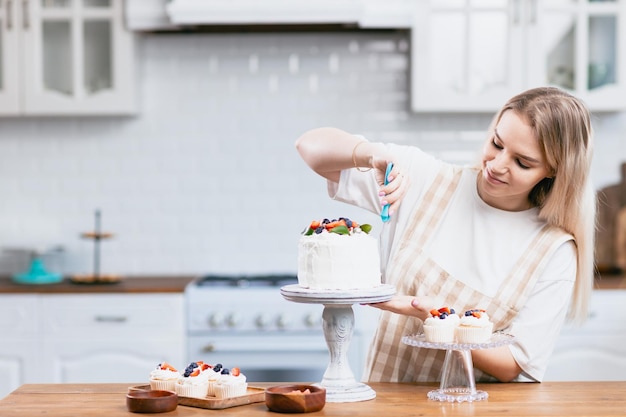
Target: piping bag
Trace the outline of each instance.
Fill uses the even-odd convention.
[[[386,204],[383,208],[381,214],[381,218],[383,222],[387,222],[390,220],[389,209],[389,204]],[[384,179],[384,185],[385,185],[389,184],[388,177],[393,167],[393,163],[389,162],[387,166]]]

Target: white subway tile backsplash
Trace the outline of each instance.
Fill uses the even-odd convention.
[[[93,242],[79,236],[94,228],[94,210],[102,209],[103,229],[116,235],[102,243],[102,272],[128,275],[281,272],[296,271],[297,241],[304,226],[314,218],[348,216],[381,227],[378,216],[328,199],[325,182],[306,167],[295,151],[294,140],[307,129],[331,125],[362,134],[372,140],[418,145],[445,159],[463,164],[474,160],[492,115],[431,115],[410,113],[409,79],[410,45],[407,32],[343,32],[339,33],[145,34],[139,38],[137,53],[141,111],[136,117],[42,118],[5,118],[0,126],[0,246],[60,244],[66,248],[54,265],[66,274],[92,272]],[[0,274],[25,268],[24,262],[2,252]],[[623,140],[616,138],[607,145],[615,159],[624,154]],[[624,128],[624,118],[598,120],[612,129]],[[604,166],[599,171],[606,179],[619,175]]]

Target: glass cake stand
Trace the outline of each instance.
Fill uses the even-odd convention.
[[[488,398],[488,392],[476,390],[473,364],[471,350],[486,349],[507,345],[513,343],[514,337],[504,333],[497,332],[492,335],[491,339],[484,343],[435,343],[427,342],[423,334],[402,337],[402,342],[408,345],[418,347],[446,350],[439,389],[428,392],[428,399],[446,402],[468,402],[484,400]]]
[[[330,360],[321,382],[318,384],[326,389],[326,402],[354,402],[372,399],[376,397],[375,391],[367,385],[356,381],[347,358],[347,354],[354,328],[354,314],[352,304],[364,304],[388,301],[395,293],[395,287],[385,284],[371,289],[359,290],[346,290],[326,291],[305,289],[296,284],[282,286],[280,292],[284,298],[290,301],[302,303],[323,304],[323,328],[325,339],[329,349]]]

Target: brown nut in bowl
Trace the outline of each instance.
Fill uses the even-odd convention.
[[[178,404],[178,397],[176,393],[170,391],[154,390],[145,391],[141,390],[132,390],[127,393],[126,400],[127,407],[130,412],[141,413],[160,413],[172,411],[176,409]]]
[[[326,389],[315,385],[295,384],[283,385],[267,388],[265,392],[265,403],[269,410],[281,413],[305,413],[319,411],[324,407],[326,400]]]

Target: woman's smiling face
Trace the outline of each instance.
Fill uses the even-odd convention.
[[[478,179],[478,192],[481,198],[489,205],[496,208],[509,211],[519,211],[529,209],[528,195],[535,185],[550,174],[543,154],[533,131],[526,121],[513,111],[507,110],[502,115],[491,136],[483,148],[482,159],[482,171]]]

